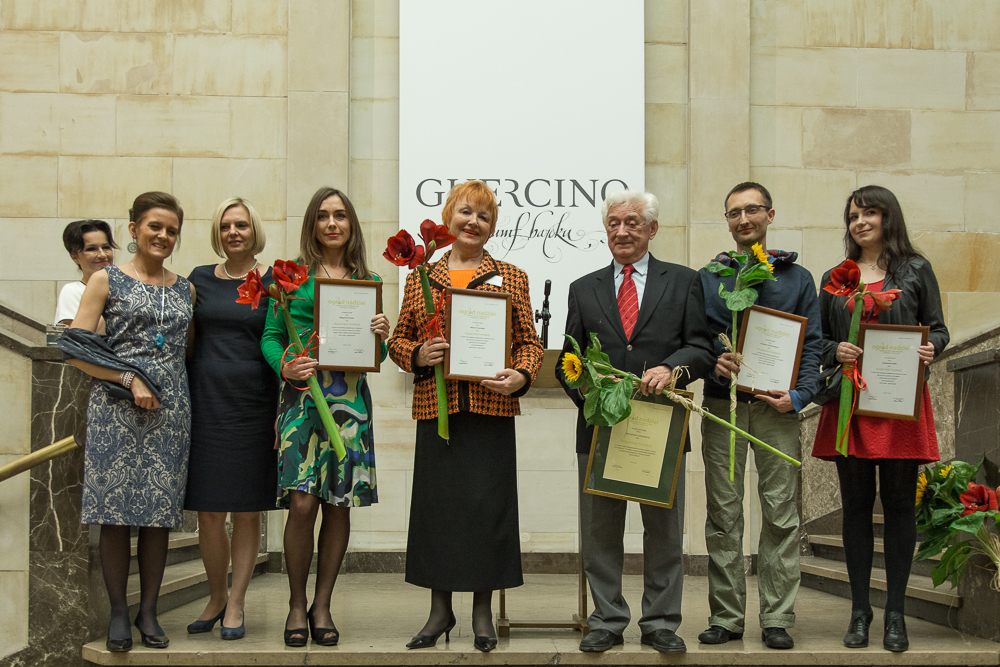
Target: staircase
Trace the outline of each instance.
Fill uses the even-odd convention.
[[[957,623],[957,610],[962,607],[962,597],[947,583],[935,588],[930,577],[932,568],[939,557],[932,559],[913,563],[906,593],[905,614],[941,625],[955,627]],[[803,586],[850,599],[851,593],[842,538],[838,535],[809,535],[809,542],[813,555],[801,557],[801,582]],[[883,515],[874,515],[875,545],[871,583],[871,602],[873,606],[884,607],[886,584],[883,542]]]

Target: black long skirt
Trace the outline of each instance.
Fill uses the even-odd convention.
[[[437,420],[418,420],[409,523],[405,580],[414,585],[437,590],[470,592],[489,591],[523,585],[520,553],[517,492],[515,426],[513,417],[496,417],[463,412],[449,415],[450,445],[437,435]]]

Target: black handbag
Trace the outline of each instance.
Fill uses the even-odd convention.
[[[813,397],[812,402],[818,405],[822,405],[835,400],[839,400],[841,392],[841,383],[843,375],[842,368],[842,364],[838,364],[830,367],[825,367],[821,366],[819,377],[819,389]]]

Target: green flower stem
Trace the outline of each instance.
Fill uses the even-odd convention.
[[[840,403],[839,408],[836,449],[840,455],[848,456],[848,440],[845,436],[845,432],[849,426],[853,404],[854,394],[853,380],[842,376]],[[853,345],[857,345],[861,314],[864,309],[864,293],[854,296],[854,308],[847,342]]]
[[[325,397],[319,385],[317,375],[312,375],[307,380],[311,395],[315,403],[322,422],[328,434],[330,441],[339,461],[345,460],[347,454],[337,427],[334,421]],[[283,301],[281,307],[289,337],[297,354],[301,356],[304,352],[304,348],[294,323],[291,317],[287,303]]]
[[[729,436],[730,457],[729,458],[729,481],[734,483],[735,459],[735,454],[736,402],[737,391],[736,387],[737,379],[737,375],[731,372],[730,383],[730,422],[731,428]],[[734,352],[736,348],[737,334],[737,315],[736,311],[731,311],[732,319],[732,344]]]
[[[441,438],[447,441],[450,439],[448,414],[447,393],[442,367],[440,363],[434,366],[438,412],[438,433]],[[421,264],[417,268],[420,280],[427,314],[433,316],[435,312],[435,306],[425,266]]]

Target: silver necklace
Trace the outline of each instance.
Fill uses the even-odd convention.
[[[161,266],[161,308],[157,325],[157,333],[154,339],[155,343],[158,348],[162,348],[164,344],[165,339],[161,331],[162,327],[165,299],[165,268]],[[133,262],[130,262],[144,293],[148,294],[145,284]]]
[[[246,272],[240,276],[234,276],[229,273],[226,266],[228,262],[228,258],[223,265],[223,269],[225,273],[230,279],[235,280],[242,280],[246,278],[248,274],[254,270],[258,265],[259,262],[256,259],[253,266]]]
[[[321,268],[323,268],[324,272],[327,276],[327,277],[332,279],[332,276],[326,268],[325,264],[321,264]],[[345,273],[345,274],[342,279],[346,279],[348,278],[350,274],[350,270],[348,269],[344,269]]]

